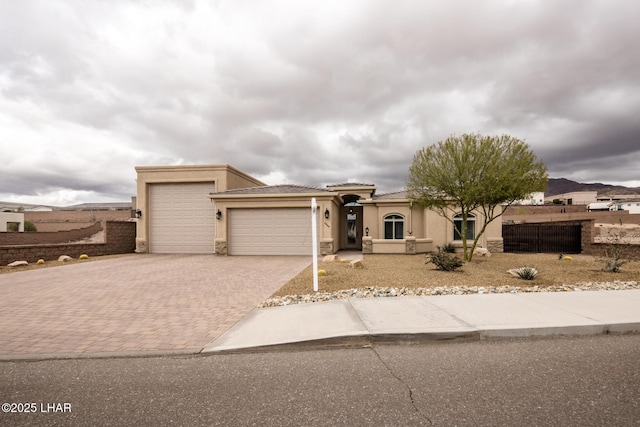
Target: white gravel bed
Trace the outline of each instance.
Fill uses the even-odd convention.
[[[358,289],[357,288],[332,292],[318,292],[313,294],[299,295],[291,295],[270,298],[261,303],[258,308],[281,306],[352,298],[390,297],[409,296],[427,296],[450,295],[506,293],[558,292],[583,291],[622,290],[640,289],[640,282],[634,281],[615,281],[613,282],[594,282],[545,287],[533,286],[459,286],[424,288],[405,288],[369,287]]]

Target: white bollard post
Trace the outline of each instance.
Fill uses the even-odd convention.
[[[318,246],[317,239],[317,217],[316,213],[317,209],[316,199],[312,197],[311,204],[311,212],[312,240],[313,274],[313,288],[314,292],[318,292],[318,257],[317,250]]]

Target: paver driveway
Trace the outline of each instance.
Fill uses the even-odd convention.
[[[217,257],[213,255],[136,255],[0,275],[0,358],[31,356],[103,355],[144,352],[183,351],[198,351],[221,334],[310,263],[310,257]]]

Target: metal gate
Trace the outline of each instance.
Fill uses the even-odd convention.
[[[581,237],[582,225],[552,224],[503,224],[502,231],[504,252],[522,252],[545,253],[579,253],[582,251],[581,244]]]

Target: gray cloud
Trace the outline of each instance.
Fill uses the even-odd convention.
[[[452,135],[466,132],[507,133],[526,140],[549,167],[551,176],[588,181],[640,183],[640,131],[634,112],[640,110],[640,56],[634,54],[639,32],[640,6],[634,2],[581,1],[400,2],[371,1],[304,3],[283,0],[266,3],[217,1],[112,2],[60,0],[45,3],[33,1],[9,2],[0,18],[0,135],[3,157],[13,159],[0,170],[0,200],[44,199],[39,203],[126,200],[135,193],[135,165],[161,164],[228,163],[257,176],[292,183],[320,185],[348,180],[377,183],[380,192],[402,189],[415,150]]]

